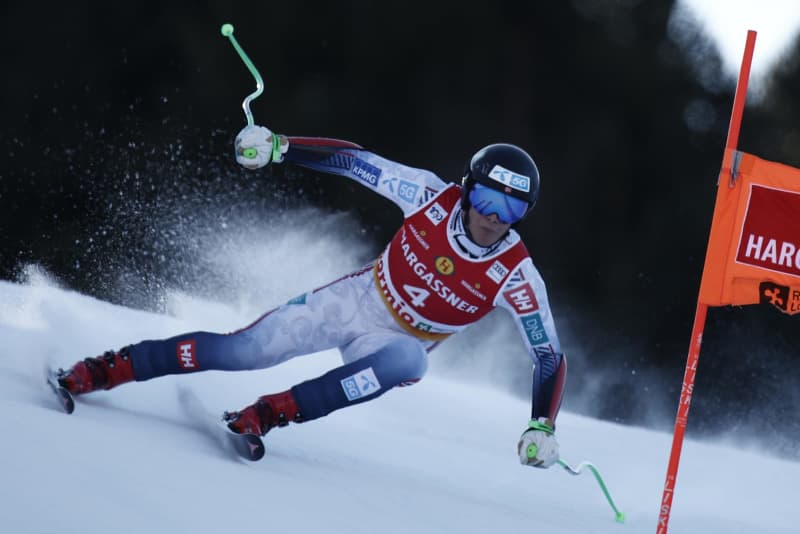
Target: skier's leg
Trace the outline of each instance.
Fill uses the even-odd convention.
[[[264,434],[275,426],[285,426],[289,421],[302,422],[323,417],[336,410],[374,399],[396,386],[411,384],[421,379],[427,368],[427,354],[421,343],[411,336],[393,333],[365,335],[370,340],[360,346],[378,345],[372,353],[343,365],[317,378],[303,382],[282,393],[262,396],[252,405],[239,412],[231,413],[229,427],[236,432]]]
[[[218,334],[207,332],[193,332],[162,340],[147,340],[129,346],[116,353],[110,352],[102,357],[88,358],[76,364],[60,378],[61,384],[73,393],[85,393],[99,389],[108,389],[132,380],[143,381],[160,376],[210,370],[246,370],[270,367],[296,356],[346,345],[354,338],[364,334],[369,325],[365,318],[366,312],[360,304],[369,285],[368,271],[362,270],[293,300],[267,313],[249,326],[231,334]]]
[[[411,336],[394,334],[392,340],[372,354],[343,365],[319,377],[296,385],[291,390],[304,420],[310,420],[325,416],[336,410],[377,398],[396,386],[412,384],[422,379],[427,369],[427,354],[420,342]]]

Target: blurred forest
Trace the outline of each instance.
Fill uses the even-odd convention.
[[[652,400],[671,418],[677,404],[733,96],[735,77],[723,72],[719,54],[697,24],[668,0],[437,2],[299,1],[279,3],[144,0],[139,2],[7,2],[0,8],[3,70],[0,170],[0,279],[16,280],[26,264],[40,264],[71,289],[130,306],[157,309],[156,295],[165,287],[191,286],[194,271],[175,254],[176,242],[162,234],[160,222],[167,216],[191,229],[205,218],[245,209],[268,212],[309,205],[354,213],[377,253],[401,223],[401,212],[357,184],[281,165],[257,175],[238,169],[232,157],[232,139],[245,122],[240,101],[255,88],[252,78],[219,29],[226,21],[265,78],[265,94],[252,104],[256,121],[288,135],[326,136],[350,140],[390,159],[434,171],[445,180],[458,181],[468,156],[487,143],[507,140],[531,151],[542,173],[542,193],[536,209],[520,230],[544,279],[570,360],[569,396],[603,377],[585,413],[630,424],[650,424]],[[691,432],[775,435],[775,451],[800,458],[800,380],[798,319],[762,307],[714,309],[709,315],[689,425]],[[738,147],[764,158],[800,167],[800,43],[796,43],[768,82],[764,97],[746,108]]]

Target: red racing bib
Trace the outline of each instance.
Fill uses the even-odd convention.
[[[388,308],[401,325],[415,335],[424,339],[439,340],[477,321],[493,309],[497,297],[511,273],[529,255],[521,241],[506,249],[482,258],[471,258],[454,246],[453,236],[448,235],[452,217],[460,213],[461,187],[451,184],[418,210],[408,216],[375,265],[376,283]]]

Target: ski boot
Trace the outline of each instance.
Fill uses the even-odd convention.
[[[222,419],[227,422],[230,430],[238,434],[255,434],[261,436],[265,435],[271,428],[287,426],[291,420],[297,423],[302,422],[302,417],[290,390],[281,393],[262,396],[253,404],[237,412],[225,412]]]
[[[77,363],[68,372],[60,369],[57,374],[58,384],[72,394],[83,394],[102,389],[107,390],[135,379],[129,350],[127,346],[118,352],[108,351],[101,356],[86,359]]]

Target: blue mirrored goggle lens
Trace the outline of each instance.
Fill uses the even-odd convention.
[[[480,184],[476,183],[469,195],[470,204],[482,215],[487,216],[492,214],[496,214],[499,221],[505,224],[513,224],[519,221],[526,213],[528,206],[526,201],[510,196]]]

